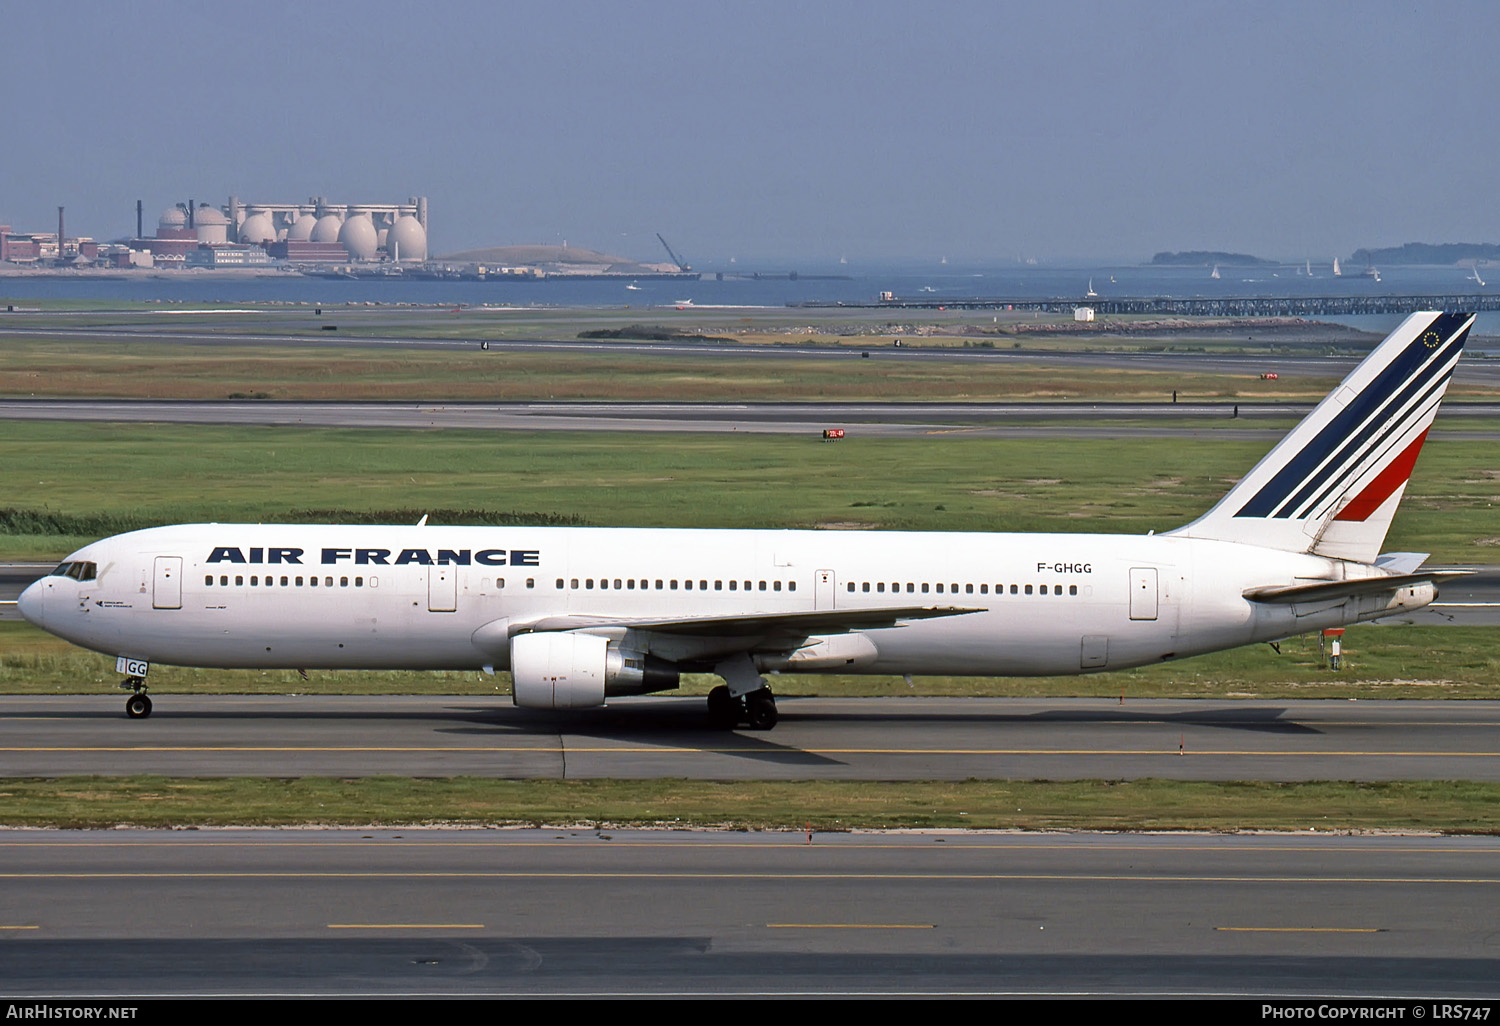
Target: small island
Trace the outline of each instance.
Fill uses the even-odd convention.
[[[1276,261],[1259,258],[1251,255],[1216,251],[1183,251],[1181,252],[1160,252],[1154,255],[1150,262],[1152,266],[1209,266],[1213,265],[1242,266],[1276,265]]]

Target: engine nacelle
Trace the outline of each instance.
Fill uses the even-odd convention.
[[[518,635],[511,640],[510,662],[513,679],[513,701],[519,707],[554,710],[587,708],[602,705],[608,695],[639,694],[678,687],[679,671],[670,663],[649,655],[621,650],[605,637],[581,633],[539,632]]]

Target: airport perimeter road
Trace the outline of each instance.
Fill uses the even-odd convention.
[[[827,427],[843,427],[868,438],[913,435],[1027,438],[1062,437],[1139,438],[1196,437],[1210,428],[1216,438],[1277,440],[1286,434],[1286,422],[1308,412],[1310,404],[1200,403],[722,403],[546,402],[448,403],[30,399],[0,399],[0,419],[87,422],[231,424],[321,427],[428,428],[487,430],[819,434]],[[1487,440],[1500,438],[1500,432],[1488,427],[1465,427],[1469,418],[1500,418],[1500,403],[1481,402],[1446,406],[1431,437]],[[1274,418],[1277,424],[1255,424]]]
[[[12,1000],[46,996],[307,995],[1178,995],[1256,997],[1494,998],[1500,977],[1493,911],[1500,886],[1500,842],[1496,838],[927,834],[770,834],[559,830],[128,831],[0,833],[0,992]]]
[[[702,698],[618,699],[603,709],[548,716],[514,708],[508,698],[394,697],[195,696],[159,694],[149,720],[126,720],[119,694],[0,698],[0,774],[36,778],[75,774],[199,776],[475,776],[509,778],[686,778],[712,780],[1180,779],[1277,781],[1443,779],[1500,780],[1500,704],[1488,701],[1301,701],[1033,699],[780,699],[781,723],[771,732],[708,730]]]

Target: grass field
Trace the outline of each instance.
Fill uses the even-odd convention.
[[[329,521],[342,511],[483,509],[514,514],[510,522],[545,518],[601,526],[796,528],[838,527],[923,530],[1145,533],[1181,525],[1209,508],[1269,445],[1217,437],[1208,429],[1185,445],[1179,439],[985,439],[954,433],[902,439],[849,438],[836,444],[795,436],[545,433],[0,422],[0,475],[6,483],[3,508],[113,517],[107,524],[74,534],[20,534],[0,515],[1,558],[55,558],[100,534],[151,524],[206,521]],[[1427,444],[1386,547],[1393,551],[1428,551],[1440,562],[1492,562],[1500,548],[1500,462],[1492,442],[1435,439]]]
[[[546,352],[508,352],[442,349],[351,349],[249,344],[232,348],[156,341],[106,342],[7,337],[0,349],[0,395],[19,397],[95,397],[211,399],[245,396],[276,399],[473,400],[589,399],[713,401],[780,400],[935,400],[1068,399],[1168,401],[1175,389],[1180,399],[1275,400],[1321,398],[1335,383],[1335,376],[1268,381],[1249,373],[1239,375],[1069,368],[1042,363],[922,361],[860,358],[859,351],[831,351],[827,359]]]
[[[430,780],[394,778],[201,779],[68,777],[0,780],[0,826],[102,828],[126,825],[145,827],[426,824],[760,829],[821,832],[857,829],[1192,830],[1438,831],[1493,834],[1500,785],[1473,782],[1307,783],[1228,783],[1155,781],[1008,781],[924,782],[896,785],[884,782],[512,781],[461,777]]]

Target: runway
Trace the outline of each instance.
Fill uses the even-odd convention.
[[[1500,841],[1494,838],[1299,836],[908,834],[773,834],[561,830],[514,831],[399,830],[10,832],[0,835],[0,988],[10,1000],[57,996],[578,996],[947,995],[1493,998],[1500,969],[1494,920]]]
[[[551,715],[514,708],[507,693],[488,698],[429,696],[232,696],[156,695],[156,710],[148,720],[126,720],[121,695],[104,692],[97,696],[9,696],[0,703],[0,766],[4,776],[37,777],[76,775],[435,777],[462,775],[515,779],[894,780],[1026,779],[1337,780],[1500,779],[1500,702],[1176,700],[885,698],[780,698],[781,723],[770,733],[709,730],[702,698],[656,697],[612,700],[607,708]]]

